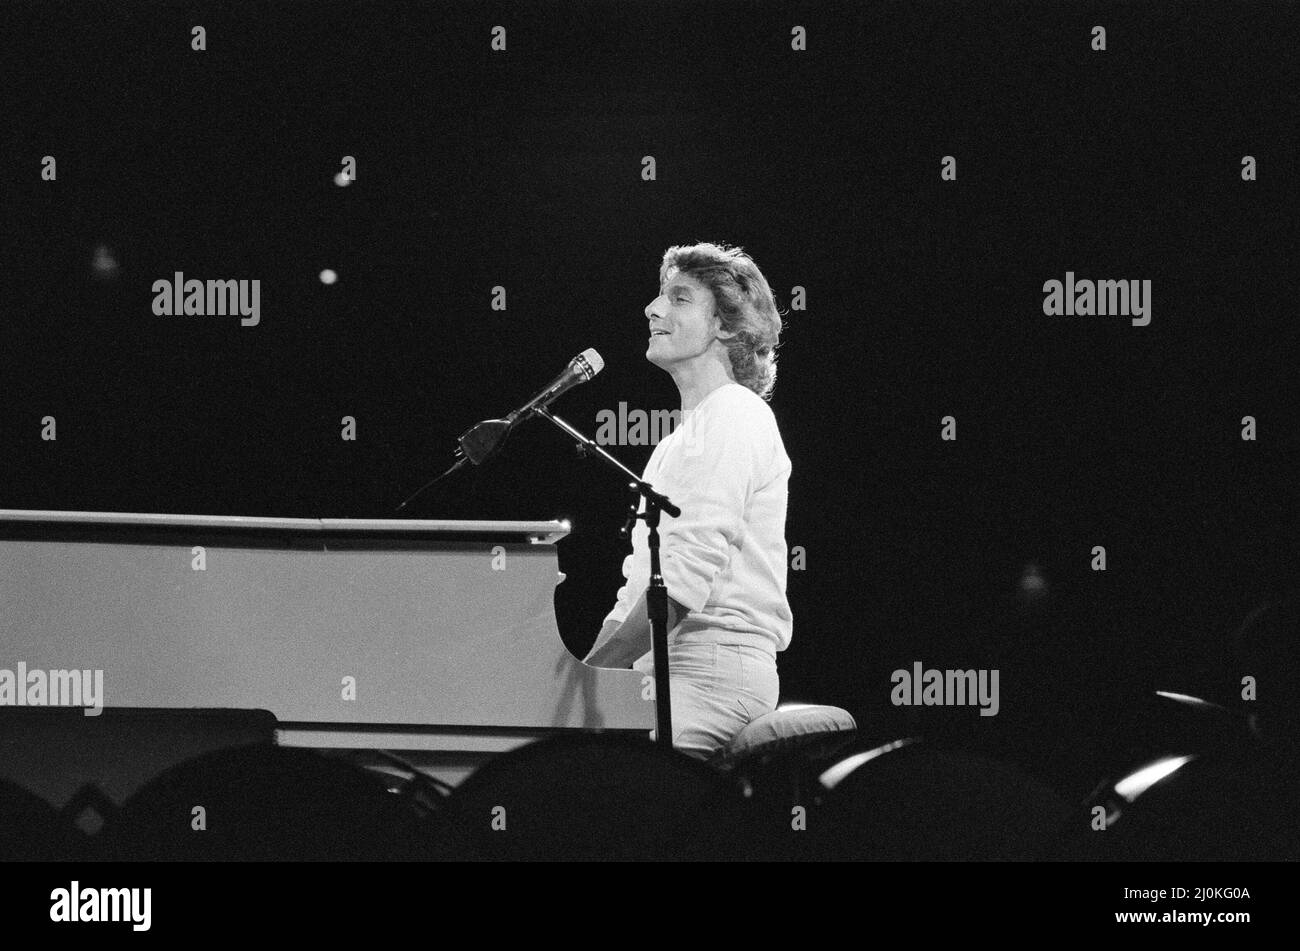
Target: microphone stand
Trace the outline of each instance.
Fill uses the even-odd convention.
[[[680,517],[681,511],[667,497],[656,491],[593,441],[563,420],[554,416],[544,407],[536,407],[532,412],[548,420],[573,438],[578,444],[578,454],[585,458],[591,451],[633,480],[628,486],[632,496],[627,519],[619,534],[622,539],[630,538],[633,521],[644,518],[649,532],[650,580],[647,590],[647,607],[651,628],[655,686],[656,720],[656,742],[670,751],[673,747],[672,741],[669,669],[667,639],[667,591],[661,573],[658,526],[661,510],[673,517]],[[646,501],[646,511],[638,515],[639,501],[643,496]]]

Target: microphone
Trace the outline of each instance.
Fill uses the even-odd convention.
[[[587,382],[604,369],[604,360],[594,348],[589,348],[570,361],[565,370],[547,387],[538,393],[522,407],[509,414],[506,420],[512,426],[521,419],[532,416],[537,409],[545,408],[552,401],[578,384]]]
[[[430,486],[456,471],[470,461],[477,467],[496,454],[514,426],[527,420],[574,386],[589,381],[604,368],[604,360],[594,348],[589,348],[570,361],[567,367],[547,387],[540,391],[521,407],[513,411],[504,419],[491,419],[476,424],[458,438],[458,448],[455,454],[457,460],[447,471],[422,487],[396,509],[400,512],[413,499]]]
[[[590,380],[604,368],[604,361],[594,348],[590,348],[571,360],[568,366],[552,382],[521,407],[511,412],[504,420],[496,419],[481,422],[459,437],[457,455],[459,461],[447,474],[455,470],[467,460],[477,466],[491,458],[500,448],[514,426],[530,418],[572,387]]]

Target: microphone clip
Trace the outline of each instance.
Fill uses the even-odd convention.
[[[632,482],[629,486],[630,500],[626,520],[618,533],[619,539],[626,541],[630,538],[635,522],[646,517],[645,514],[639,513],[641,494],[637,484]]]

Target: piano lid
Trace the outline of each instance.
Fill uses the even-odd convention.
[[[180,529],[219,529],[240,532],[310,532],[366,535],[370,537],[423,536],[430,539],[480,537],[543,544],[554,544],[569,534],[571,527],[569,520],[530,521],[310,518],[40,510],[0,510],[0,533],[11,534],[22,529],[89,529],[111,527],[169,530]]]

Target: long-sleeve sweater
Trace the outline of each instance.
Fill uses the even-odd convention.
[[[786,519],[790,465],[773,411],[761,397],[741,384],[730,382],[710,392],[654,450],[641,478],[676,503],[683,513],[676,519],[664,513],[660,520],[661,570],[669,596],[688,610],[671,639],[674,643],[714,642],[744,644],[775,652],[786,649],[792,636],[792,615],[786,595],[787,573]],[[648,528],[638,519],[632,535],[633,550],[621,567],[626,582],[605,621],[623,622],[649,586]]]

